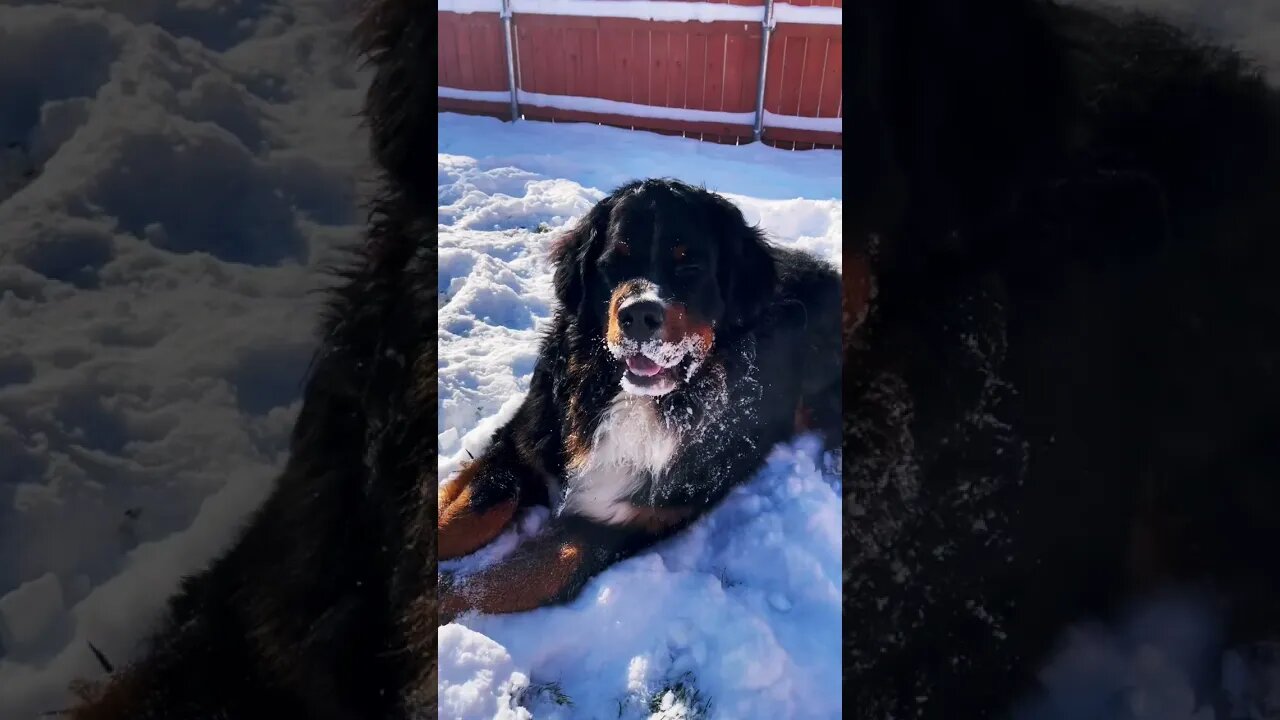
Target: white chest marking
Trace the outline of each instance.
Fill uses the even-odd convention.
[[[586,516],[607,523],[624,523],[633,518],[639,510],[627,500],[650,475],[661,475],[674,456],[679,442],[678,436],[661,423],[653,399],[622,392],[612,401],[594,432],[588,457],[568,479],[569,486],[562,512]]]

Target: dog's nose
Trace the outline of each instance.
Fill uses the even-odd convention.
[[[627,304],[618,311],[618,321],[626,338],[641,343],[645,342],[656,336],[663,324],[664,309],[660,303],[648,299]]]

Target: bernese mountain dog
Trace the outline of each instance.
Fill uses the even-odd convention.
[[[524,401],[513,418],[495,433],[486,449],[440,489],[438,551],[441,561],[471,553],[496,537],[523,505],[548,504],[556,512],[546,528],[500,562],[460,580],[446,574],[440,593],[441,624],[470,609],[490,614],[521,611],[571,599],[591,576],[687,526],[760,468],[773,446],[807,429],[821,434],[832,449],[841,441],[841,285],[837,269],[807,254],[770,244],[733,203],[714,193],[673,180],[648,179],[624,184],[594,206],[553,250],[555,307]]]
[[[1198,627],[1144,628],[1144,632],[1203,632],[1209,646],[1183,665],[1200,703],[1231,719],[1223,688],[1221,654],[1280,639],[1280,294],[1280,100],[1259,70],[1240,54],[1152,16],[1103,5],[1032,0],[859,0],[844,7],[847,142],[845,283],[848,297],[843,488],[850,513],[845,523],[845,709],[854,718],[1121,717],[1127,712],[1124,691],[1086,715],[1036,713],[1039,675],[1075,622],[1115,623],[1173,595],[1204,613]]]

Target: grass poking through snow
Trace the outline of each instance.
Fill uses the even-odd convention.
[[[564,692],[559,682],[552,681],[539,683],[534,682],[530,683],[521,699],[521,706],[529,707],[542,697],[557,705],[572,707],[574,703],[570,697]]]
[[[690,673],[685,673],[668,685],[651,696],[648,703],[648,708],[651,714],[650,720],[708,720],[711,716],[712,700],[705,697],[694,683],[694,676]]]

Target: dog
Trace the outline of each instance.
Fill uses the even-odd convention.
[[[469,554],[491,542],[525,505],[549,505],[555,512],[547,526],[508,557],[462,580],[446,574],[440,592],[441,625],[465,612],[510,613],[570,601],[593,575],[688,526],[759,469],[773,446],[807,430],[819,433],[831,449],[841,441],[841,281],[836,268],[803,252],[774,246],[723,196],[671,179],[646,179],[624,184],[594,206],[553,250],[555,307],[524,401],[512,419],[495,432],[486,449],[439,489],[438,553],[441,561]]]
[[[1114,620],[1143,600],[1174,591],[1203,598],[1223,632],[1203,665],[1189,670],[1198,698],[1226,717],[1217,650],[1280,638],[1280,516],[1280,442],[1280,295],[1273,290],[1280,261],[1280,100],[1247,60],[1146,14],[1038,0],[868,0],[845,7],[845,31],[850,37],[846,195],[845,436],[845,685],[847,710],[856,718],[1007,718],[1040,688],[1037,676],[1073,622]]]

